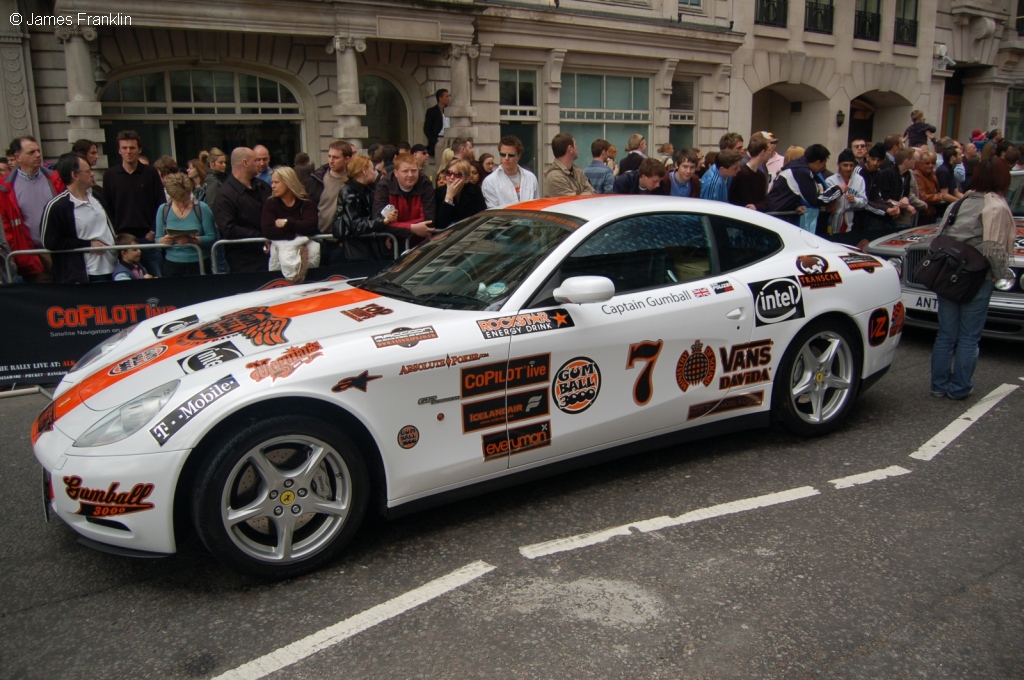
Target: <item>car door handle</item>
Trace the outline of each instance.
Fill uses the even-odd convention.
[[[732,320],[740,320],[743,316],[743,308],[736,308],[727,313],[726,317]]]

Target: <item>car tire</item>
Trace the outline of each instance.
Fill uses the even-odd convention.
[[[845,326],[829,320],[810,323],[796,337],[790,345],[779,366],[773,388],[772,403],[772,418],[774,422],[795,435],[806,437],[823,435],[836,429],[851,409],[859,388],[861,366],[860,349]]]
[[[308,416],[281,414],[257,421],[219,443],[200,466],[193,489],[191,507],[194,527],[205,547],[220,560],[239,571],[263,579],[292,578],[317,569],[338,557],[360,526],[370,497],[370,484],[365,462],[351,439],[334,426]]]

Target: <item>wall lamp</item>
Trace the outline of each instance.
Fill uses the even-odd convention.
[[[836,123],[838,127],[842,127],[844,125],[846,118],[846,113],[842,110],[838,110],[836,117]]]

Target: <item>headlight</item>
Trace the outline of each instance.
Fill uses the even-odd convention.
[[[174,380],[150,391],[126,403],[106,416],[81,436],[72,446],[82,448],[106,445],[120,441],[132,435],[143,427],[164,407],[176,390],[180,381]]]
[[[1016,281],[1016,275],[1011,269],[1007,269],[1002,277],[996,281],[995,286],[996,289],[1002,291],[1008,291],[1014,288]]]
[[[107,338],[83,356],[69,371],[71,373],[84,369],[98,358],[112,349],[118,344],[124,340],[127,336],[138,324],[134,324]]]

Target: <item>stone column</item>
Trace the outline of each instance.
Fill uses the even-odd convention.
[[[7,18],[19,10],[16,0],[0,0],[0,10],[3,20],[0,24],[0,139],[4,145],[16,137],[39,134],[36,130],[32,88],[30,54],[28,50],[28,39],[20,27],[11,25]]]
[[[55,30],[55,36],[63,46],[68,84],[67,89],[68,101],[65,108],[70,124],[67,134],[68,143],[72,143],[83,138],[94,141],[102,151],[105,135],[99,124],[99,120],[102,113],[102,106],[96,97],[96,70],[102,72],[98,59],[95,62],[87,44],[97,38],[97,31],[91,27],[60,27]],[[106,156],[101,155],[96,170],[108,167]]]
[[[981,76],[963,79],[961,126],[961,133],[977,128],[987,131],[996,128],[1002,129],[1005,135],[1008,90],[1014,83],[1014,77],[1002,73],[996,68],[985,69]]]
[[[356,54],[366,51],[366,41],[361,38],[334,36],[327,46],[327,52],[336,54],[337,86],[338,103],[331,108],[337,119],[337,125],[333,130],[333,134],[336,139],[344,139],[357,148],[361,148],[361,140],[368,136],[368,129],[362,125],[361,117],[366,115],[366,108],[359,100],[358,68]]]
[[[477,129],[473,124],[477,111],[472,105],[471,96],[470,59],[476,59],[480,55],[479,46],[467,44],[453,44],[449,50],[449,56],[451,64],[451,92],[452,102],[445,112],[451,119],[451,126],[446,133],[446,142],[455,137],[476,137]]]

